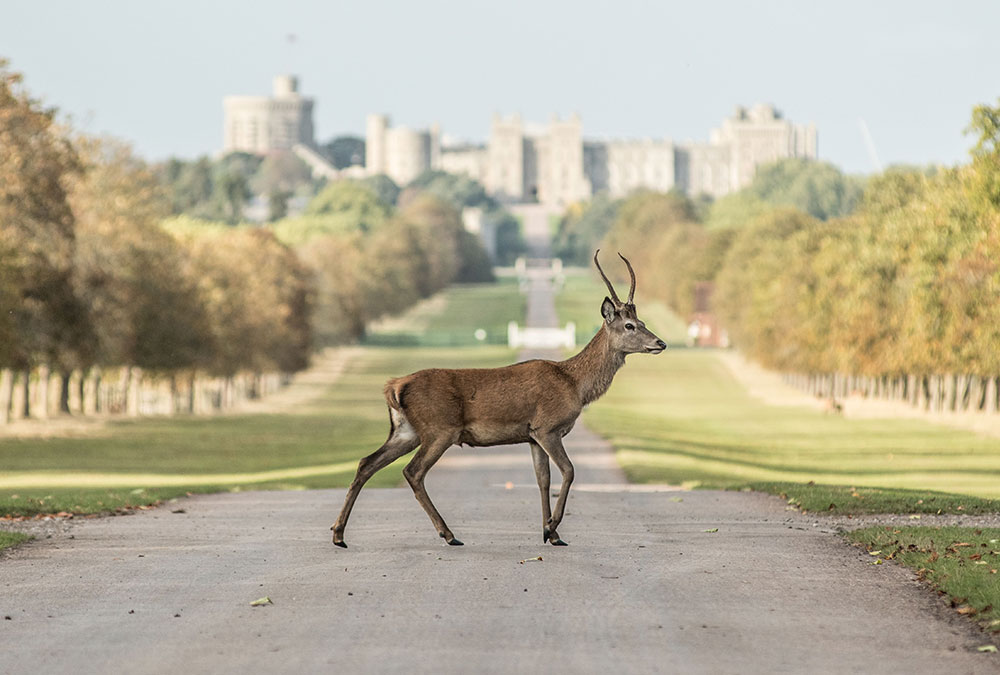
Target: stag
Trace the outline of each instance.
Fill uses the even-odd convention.
[[[584,406],[604,395],[629,353],[661,353],[667,346],[638,319],[633,299],[637,279],[630,262],[619,253],[630,274],[630,288],[627,300],[622,302],[598,262],[597,251],[593,259],[610,293],[600,306],[604,321],[592,340],[576,355],[564,361],[533,360],[493,369],[427,369],[387,381],[384,389],[390,420],[389,437],[379,449],[360,460],[357,473],[349,488],[342,511],[332,528],[334,545],[346,548],[344,531],[356,499],[365,483],[378,471],[420,446],[418,451],[402,472],[439,534],[450,545],[461,546],[431,501],[423,484],[427,472],[452,445],[488,446],[529,443],[542,503],[543,541],[560,547],[567,544],[557,535],[575,470],[561,441],[573,427]],[[558,467],[563,481],[553,511],[550,502],[550,459]]]

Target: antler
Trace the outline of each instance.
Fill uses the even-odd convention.
[[[629,261],[619,252],[618,255],[623,260],[627,267],[631,278],[629,295],[626,304],[632,304],[636,285],[636,279],[634,271]]]
[[[609,290],[612,298],[617,305],[621,305],[622,304],[613,287],[610,281],[603,271],[598,261],[599,248],[595,251],[594,262]]]

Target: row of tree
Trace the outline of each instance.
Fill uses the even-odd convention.
[[[616,220],[606,236],[606,246],[628,252],[642,270],[643,289],[661,296],[683,316],[690,316],[696,283],[714,283],[714,307],[734,346],[769,368],[806,377],[792,379],[823,395],[876,391],[930,407],[996,409],[1000,347],[1000,107],[977,106],[969,130],[977,137],[971,165],[933,171],[894,168],[870,179],[862,196],[851,197],[857,208],[845,215],[825,209],[826,220],[804,209],[786,206],[749,209],[744,219],[724,228],[699,214],[694,204],[679,194],[636,194],[618,206]],[[750,197],[740,192],[731,201],[757,199],[752,186]]]
[[[187,217],[166,218],[177,208],[158,174],[117,141],[80,136],[55,123],[55,113],[30,97],[19,76],[0,65],[0,419],[17,399],[22,417],[34,399],[44,415],[49,409],[50,372],[57,376],[58,408],[65,412],[124,408],[139,412],[144,404],[135,392],[140,379],[169,381],[170,408],[196,410],[209,398],[223,404],[236,389],[252,396],[267,387],[260,373],[296,371],[306,366],[313,348],[360,336],[369,320],[401,309],[457,280],[476,281],[492,278],[491,264],[476,238],[464,230],[458,210],[433,194],[414,191],[398,207],[377,194],[377,183],[333,182],[311,202],[306,216],[281,221],[274,227],[235,226]],[[211,391],[196,379],[199,373],[222,383]]]

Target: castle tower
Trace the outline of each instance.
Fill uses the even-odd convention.
[[[379,114],[371,114],[367,116],[366,125],[365,166],[368,175],[384,174],[387,170],[386,153],[386,135],[389,123],[388,116]]]
[[[524,169],[525,157],[525,143],[523,123],[519,114],[515,114],[509,119],[494,115],[491,126],[491,132],[487,150],[488,172],[486,178],[486,186],[488,191],[505,201],[521,201],[525,196],[525,173]]]
[[[224,98],[224,152],[244,152],[264,154],[274,150],[287,150],[299,144],[310,146],[314,144],[313,109],[314,99],[301,96],[298,92],[298,79],[291,75],[280,75],[273,80],[274,92],[271,97],[259,96],[228,96]]]

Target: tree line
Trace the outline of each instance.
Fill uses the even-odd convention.
[[[976,106],[968,131],[975,140],[970,164],[949,168],[925,169],[898,167],[870,177],[863,186],[852,181],[827,181],[830,190],[805,189],[799,198],[788,198],[789,188],[761,189],[777,175],[785,175],[785,186],[804,182],[789,176],[808,167],[798,159],[763,168],[750,188],[710,204],[678,194],[637,193],[618,203],[596,200],[565,215],[560,237],[569,256],[583,255],[579,232],[597,233],[607,248],[627,252],[643,276],[641,288],[665,301],[683,317],[691,317],[697,284],[713,284],[713,307],[734,346],[766,367],[788,374],[788,380],[821,396],[877,396],[897,399],[932,410],[997,410],[1000,357],[1000,107]]]
[[[255,397],[277,386],[276,374],[304,369],[315,348],[359,337],[371,319],[399,310],[457,280],[491,279],[491,264],[477,239],[463,229],[460,214],[451,204],[431,194],[414,190],[398,206],[379,196],[375,185],[350,182],[331,183],[313,199],[303,217],[279,220],[273,227],[239,225],[175,215],[177,193],[164,184],[160,167],[150,167],[118,140],[80,135],[56,121],[56,112],[31,97],[20,77],[0,61],[0,418],[95,412],[198,411],[224,407],[240,397]]]

